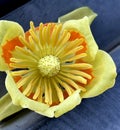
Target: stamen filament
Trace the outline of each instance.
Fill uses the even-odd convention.
[[[53,79],[51,80],[56,90],[57,94],[58,97],[60,102],[62,102],[64,99],[63,93],[61,89],[60,87],[59,89],[59,85],[56,83],[55,79]]]
[[[75,81],[77,81],[83,84],[87,84],[87,80],[81,76],[77,76],[70,73],[68,73],[60,72],[60,74],[65,76]]]
[[[52,91],[52,87],[50,81],[51,80],[48,80],[48,84],[49,94],[49,105],[53,104],[52,103],[52,96],[53,92]]]
[[[49,92],[48,83],[47,79],[44,79],[44,83],[45,87],[44,85],[45,89],[45,101],[48,105],[49,103]]]
[[[30,79],[33,79],[34,74],[36,78],[37,75],[38,77],[38,73],[36,71],[32,71],[34,72],[31,72],[23,76],[22,77],[17,83],[18,88],[19,88],[28,82],[32,80]]]
[[[60,83],[63,88],[65,88],[65,89],[70,97],[70,95],[71,95],[74,90],[67,84],[59,79],[60,78],[56,77],[54,78]]]
[[[40,23],[39,28],[39,37],[40,43],[43,48],[44,45],[44,41],[42,36],[43,24],[44,23]]]
[[[31,28],[29,31],[34,41],[37,43],[39,42],[39,40],[35,33]]]
[[[33,49],[29,43],[27,42],[23,36],[19,36],[19,40],[22,41],[20,42],[24,44],[22,45],[24,45],[31,50],[33,50]]]
[[[82,54],[75,55],[70,58],[68,58],[64,60],[63,59],[61,63],[66,62],[70,61],[68,62],[80,59],[86,57],[88,55],[85,53],[80,53]]]
[[[35,31],[35,27],[33,21],[30,21],[30,28]]]
[[[39,80],[38,86],[40,86],[40,92],[38,97],[38,101],[41,102],[43,101],[43,95],[44,91],[43,86],[44,88],[43,84],[44,86],[42,79],[40,82]]]
[[[16,68],[20,68],[18,69],[23,68],[33,68],[38,65],[36,64],[38,63],[32,62],[28,61],[30,62],[26,62],[16,63],[18,62],[14,63],[10,63],[10,65],[9,63],[10,67]]]
[[[13,71],[11,72],[12,76],[17,76],[26,74],[30,72],[30,70],[16,70],[18,71]]]
[[[70,37],[70,33],[65,30],[62,35],[58,41],[57,45],[58,44],[60,45],[56,47],[55,54],[57,56],[59,51],[69,39]]]
[[[50,43],[51,41],[52,47],[56,46],[57,42],[58,42],[59,36],[62,26],[62,24],[58,24],[60,25],[55,25],[54,29],[52,33]]]
[[[33,87],[32,84],[33,80],[31,80],[26,87],[23,92],[24,95],[28,95],[27,94],[31,89]]]
[[[57,75],[60,79],[71,85],[71,87],[75,88],[76,89],[81,89],[82,91],[86,91],[86,89],[84,87],[80,86],[76,83],[74,83],[76,82],[71,79],[64,77],[61,75]]]
[[[13,51],[13,56],[19,58],[29,59],[32,60],[30,59],[38,60],[38,57],[31,51],[27,50],[27,49],[16,46],[15,49],[14,53]],[[19,55],[19,53],[20,53],[20,54]]]
[[[62,53],[59,55],[58,55],[61,59],[65,58],[70,55],[75,54],[77,53],[75,52],[77,52],[84,48],[82,45],[75,48],[71,48],[73,49],[66,51],[68,50],[66,50],[62,52],[61,50]]]
[[[41,88],[40,84],[41,86],[41,82],[42,78],[40,78],[38,84],[37,82],[37,87],[35,91],[35,93],[33,97],[33,99],[37,99],[40,93]]]
[[[91,69],[92,67],[92,65],[87,63],[77,63],[73,64],[62,64],[61,67],[64,68],[75,68],[80,70]]]
[[[31,59],[31,61],[28,59],[20,59],[14,58],[10,58],[11,63],[12,62],[21,63],[27,64],[26,63],[34,64],[34,66],[37,62],[35,61],[37,60]]]
[[[63,67],[62,71],[66,73],[71,73],[72,74],[81,76],[88,79],[92,79],[92,76],[91,75],[79,70],[64,69]]]

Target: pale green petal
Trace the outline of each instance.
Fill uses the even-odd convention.
[[[70,29],[79,31],[81,33],[85,36],[87,43],[87,48],[88,46],[87,50],[87,53],[88,55],[85,60],[89,62],[93,60],[94,60],[98,50],[98,47],[96,43],[92,34],[91,29],[90,31],[89,21],[88,17],[84,17],[83,19],[77,20],[70,20],[64,23],[63,25],[63,29]]]
[[[67,112],[71,110],[81,103],[80,90],[75,91],[71,96],[69,96],[65,101],[64,99],[63,103],[61,103],[58,107],[55,112],[55,117],[58,117]]]
[[[41,111],[41,112],[46,110],[47,108],[48,110],[48,105],[35,101],[28,98],[21,93],[18,89],[9,71],[7,71],[7,75],[5,83],[6,85],[6,89],[7,87],[8,92],[10,95],[12,99],[13,104],[20,106],[24,108],[28,108],[34,111]]]
[[[71,110],[79,104],[80,104],[81,100],[80,94],[80,90],[77,90],[70,96],[61,103],[58,105],[51,107],[50,107],[47,105],[43,103],[38,102],[30,99],[26,97],[18,90],[16,85],[9,71],[7,71],[6,83],[6,87],[12,99],[13,104],[20,106],[24,108],[27,108],[36,112],[42,115],[44,115],[48,117],[58,117],[67,112]]]
[[[0,71],[3,71],[8,70],[8,64],[6,64],[2,56],[2,47],[0,45]]]
[[[5,41],[8,41],[20,35],[24,35],[24,31],[22,27],[16,22],[4,20],[0,20],[0,44],[3,45],[7,42]]]
[[[8,67],[3,58],[1,55],[2,55],[2,47],[5,43],[6,44],[7,41],[9,41],[14,38],[20,35],[24,36],[24,30],[23,29],[18,23],[10,21],[4,20],[0,20],[0,69],[1,71],[8,70]]]
[[[59,17],[58,20],[58,22],[66,22],[66,21],[74,19],[74,20],[81,19],[85,16],[87,16],[89,19],[89,23],[91,24],[93,20],[94,20],[97,15],[94,11],[93,13],[93,9],[92,11],[89,7],[81,7],[77,9],[76,9],[71,12],[69,12],[69,13]]]
[[[96,58],[94,62],[92,63],[93,65],[93,72],[94,78],[90,83],[88,86],[86,86],[87,91],[82,93],[82,95],[81,93],[82,98],[87,98],[96,96],[102,93],[108,89],[114,86],[115,80],[117,74],[116,73],[116,67],[110,55],[105,52],[106,51],[99,50],[96,56]]]
[[[36,112],[45,116],[52,117],[58,117],[71,110],[81,103],[80,90],[76,90],[73,94],[63,101],[63,102],[58,105],[48,108],[47,110],[43,112],[39,111],[36,111]]]

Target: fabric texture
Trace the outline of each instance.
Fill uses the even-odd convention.
[[[115,86],[101,95],[97,97],[88,99],[84,99],[82,103],[74,109],[66,114],[58,118],[50,118],[44,117],[26,109],[25,109],[18,113],[12,116],[0,123],[0,129],[5,130],[14,130],[12,129],[23,130],[66,130],[120,130],[120,91],[120,47],[120,15],[119,11],[120,7],[120,0],[108,0],[110,1],[100,0],[99,1],[93,0],[90,1],[86,0],[62,0],[58,1],[54,0],[51,1],[47,0],[41,1],[43,0],[31,0],[31,1],[22,6],[6,15],[0,18],[6,20],[11,20],[17,22],[22,25],[26,32],[29,27],[29,21],[33,21],[37,27],[41,21],[44,23],[54,21],[52,22],[57,22],[57,18],[73,10],[82,6],[88,6],[96,12],[98,16],[92,24],[91,29],[97,43],[100,48],[109,52],[113,58],[116,64],[118,76],[117,77]],[[5,74],[0,72],[0,97],[6,93],[4,82]]]

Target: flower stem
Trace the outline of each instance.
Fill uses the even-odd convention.
[[[1,98],[0,99],[0,121],[1,121],[11,115],[23,109],[19,106],[14,105],[12,102],[10,95],[8,93]]]

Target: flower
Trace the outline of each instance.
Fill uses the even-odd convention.
[[[35,27],[33,22],[30,22],[30,28],[28,32],[24,33],[23,29],[18,23],[9,21],[0,21],[1,34],[0,38],[1,44],[0,50],[1,62],[0,68],[2,71],[6,71],[7,75],[5,83],[6,83],[6,87],[12,99],[13,104],[20,106],[24,108],[28,108],[40,114],[50,117],[58,117],[67,112],[71,110],[79,104],[83,98],[87,98],[96,96],[102,93],[113,86],[115,82],[116,72],[116,68],[114,63],[110,55],[103,51],[99,49],[92,35],[89,25],[89,20],[87,16],[83,18],[78,20],[70,20],[63,23],[49,23],[45,24],[41,23],[38,27]]]

